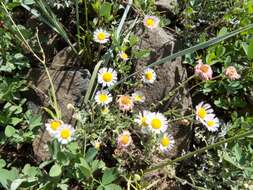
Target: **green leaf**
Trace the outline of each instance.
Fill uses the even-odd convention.
[[[52,166],[49,172],[49,175],[52,177],[57,177],[61,175],[62,171],[62,167],[60,165],[56,164]]]
[[[141,59],[142,58],[146,58],[150,56],[150,50],[137,50],[133,52],[134,56],[137,58]]]
[[[26,179],[17,179],[15,180],[11,183],[11,185],[10,190],[17,190],[20,186],[22,183],[26,181]]]
[[[102,183],[103,185],[107,185],[111,183],[116,179],[117,179],[118,176],[115,168],[110,168],[105,170],[103,175],[102,178]]]
[[[8,125],[5,129],[5,133],[6,137],[12,137],[15,133],[16,129],[11,126]]]
[[[253,41],[252,39],[248,46],[247,51],[247,55],[249,59],[253,59]]]
[[[122,190],[122,188],[118,185],[114,184],[110,184],[104,187],[105,189],[106,190]]]
[[[96,149],[92,147],[93,148],[89,148],[85,156],[85,160],[89,163],[93,161],[97,154],[97,150]]]
[[[101,7],[99,12],[100,16],[107,18],[110,16],[112,4],[111,4],[107,2],[103,3]]]
[[[0,159],[0,168],[2,168],[6,166],[6,163],[4,159]]]
[[[10,169],[12,170],[0,169],[0,183],[5,189],[9,189],[10,182],[14,181],[18,176],[18,170],[15,168]]]
[[[30,177],[34,177],[40,174],[41,173],[39,169],[37,167],[31,166],[29,165],[31,164],[26,164],[23,169],[22,171],[25,175]]]

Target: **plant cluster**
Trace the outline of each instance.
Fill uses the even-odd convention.
[[[43,190],[60,189],[95,189],[99,190],[144,189],[159,188],[155,186],[159,181],[147,181],[145,177],[159,169],[166,179],[172,178],[183,184],[196,189],[252,189],[252,159],[253,153],[251,140],[253,132],[251,112],[240,110],[246,107],[251,94],[253,46],[252,35],[252,0],[225,2],[214,1],[206,2],[195,0],[185,1],[186,7],[181,14],[185,20],[181,21],[186,27],[178,33],[187,32],[186,38],[205,24],[206,28],[201,28],[198,39],[190,41],[188,48],[158,60],[133,73],[135,60],[150,57],[149,50],[138,50],[136,46],[143,36],[135,36],[135,29],[143,28],[144,32],[155,31],[158,27],[167,25],[166,18],[155,9],[155,1],[130,0],[126,2],[97,0],[91,1],[58,1],[29,0],[25,1],[13,1],[0,2],[0,32],[2,36],[0,43],[0,82],[0,105],[2,109],[0,116],[1,133],[0,152],[4,152],[14,145],[17,151],[26,144],[30,144],[38,133],[38,128],[45,128],[51,139],[47,145],[50,158],[40,163],[25,160],[19,165],[3,154],[0,154],[0,187],[13,190],[20,189],[39,189]],[[27,11],[53,30],[71,47],[76,56],[90,63],[80,67],[89,68],[92,73],[86,93],[78,105],[67,104],[65,109],[71,109],[76,123],[65,123],[52,78],[48,70],[46,56],[38,32],[20,25],[13,14],[19,7],[23,11]],[[173,112],[173,107],[162,113],[155,104],[143,109],[137,108],[145,102],[147,95],[136,88],[146,85],[156,85],[158,74],[155,67],[179,56],[184,56],[184,62],[190,76],[158,103],[165,103],[171,96],[175,96],[180,89],[188,86],[195,104],[191,115],[179,115]],[[41,65],[46,71],[50,84],[48,92],[50,99],[50,107],[43,108],[48,118],[43,121],[41,115],[35,115],[27,108],[26,99],[22,98],[22,92],[29,89],[24,75],[33,62]],[[171,125],[179,122],[186,127],[193,127],[194,135],[191,149],[178,157],[171,159],[170,154],[176,144]],[[57,12],[71,9],[74,14],[75,30],[70,32]],[[204,6],[210,11],[201,11]],[[188,160],[190,165],[182,161]],[[216,24],[218,19],[221,26]]]

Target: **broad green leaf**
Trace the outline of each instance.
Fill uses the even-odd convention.
[[[103,3],[100,9],[100,13],[99,11],[100,16],[108,18],[110,16],[112,4],[107,2]]]
[[[0,159],[0,168],[2,168],[6,166],[6,163],[4,159]]]
[[[93,148],[89,148],[85,156],[85,160],[89,163],[93,161],[97,154],[97,150],[96,149],[92,147]]]
[[[52,166],[49,172],[49,175],[52,177],[57,177],[61,175],[62,171],[62,167],[60,165],[56,164]]]
[[[107,185],[111,183],[115,180],[117,179],[118,175],[115,168],[110,168],[105,170],[103,175],[102,178],[102,183],[103,185]]]
[[[26,181],[26,179],[18,179],[14,180],[11,184],[10,190],[17,190],[22,183]]]
[[[114,184],[110,184],[104,187],[105,189],[106,190],[122,190],[122,188],[118,185]]]
[[[15,133],[16,129],[11,126],[8,125],[5,129],[5,133],[6,137],[12,137]]]

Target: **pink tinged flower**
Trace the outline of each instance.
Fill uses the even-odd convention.
[[[129,111],[133,109],[134,103],[133,98],[131,96],[127,95],[119,95],[119,97],[117,101],[118,105],[119,105],[119,109],[123,111]]]
[[[146,15],[143,20],[143,22],[144,26],[151,30],[158,27],[159,25],[160,20],[159,19],[158,17],[149,15]]]
[[[125,148],[129,146],[132,142],[132,138],[130,132],[128,130],[124,130],[118,137],[117,140],[117,144],[119,148]]]
[[[212,79],[212,76],[213,72],[210,66],[211,65],[205,64],[203,64],[200,60],[199,62],[195,67],[195,74],[199,76],[202,80],[208,80]]]
[[[225,71],[225,75],[231,80],[239,79],[241,77],[237,72],[236,68],[234,66],[230,66],[226,68]]]

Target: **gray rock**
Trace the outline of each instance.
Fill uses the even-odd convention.
[[[164,11],[168,11],[172,12],[170,11],[174,12],[173,11],[178,5],[178,4],[177,0],[156,0],[155,3],[156,7],[157,5],[158,10]]]
[[[180,57],[172,61],[169,61],[165,63],[154,68],[157,74],[157,80],[152,84],[145,84],[137,90],[139,90],[143,92],[146,98],[145,103],[138,108],[142,110],[149,109],[152,104],[156,105],[157,111],[164,112],[171,108],[177,109],[181,110],[178,113],[182,115],[188,114],[190,108],[192,104],[191,98],[188,93],[187,88],[182,88],[171,98],[162,105],[158,106],[159,101],[160,101],[174,89],[178,87],[179,83],[187,79],[187,71],[183,68]],[[146,32],[141,30],[137,32],[138,36],[142,36],[139,44],[137,49],[147,49],[151,51],[150,57],[146,59],[138,60],[136,64],[136,71],[142,70],[145,66],[150,64],[157,60],[158,60],[169,55],[180,48],[181,41],[177,40],[175,36],[167,32],[161,28],[159,28],[152,30],[146,30]],[[189,139],[191,132],[190,126],[181,126],[177,124],[172,124],[171,131],[175,139],[176,145],[172,152],[170,153],[170,157],[174,157],[179,155],[183,149],[188,149]],[[140,78],[142,73],[140,73],[138,77]]]
[[[76,62],[71,59],[67,48],[63,51],[59,52],[52,63],[49,69],[50,76],[51,76],[53,81],[59,106],[60,106],[62,114],[62,120],[66,123],[75,124],[75,120],[72,119],[73,110],[66,109],[68,104],[72,104],[74,105],[80,103],[82,95],[84,95],[88,87],[88,85],[90,74],[88,70],[79,71],[63,70],[59,70],[64,68],[68,68],[70,64]],[[28,79],[32,85],[33,91],[29,92],[26,96],[28,100],[28,106],[36,113],[45,113],[45,112],[41,110],[42,106],[46,107],[50,107],[49,91],[50,83],[45,71],[45,70],[38,68],[32,68],[28,74]],[[47,143],[51,138],[42,125],[42,128],[39,135],[34,141],[33,146],[34,152],[38,160],[41,161],[47,159],[49,155],[46,149]],[[44,114],[44,119],[45,123],[49,117],[48,115]]]

